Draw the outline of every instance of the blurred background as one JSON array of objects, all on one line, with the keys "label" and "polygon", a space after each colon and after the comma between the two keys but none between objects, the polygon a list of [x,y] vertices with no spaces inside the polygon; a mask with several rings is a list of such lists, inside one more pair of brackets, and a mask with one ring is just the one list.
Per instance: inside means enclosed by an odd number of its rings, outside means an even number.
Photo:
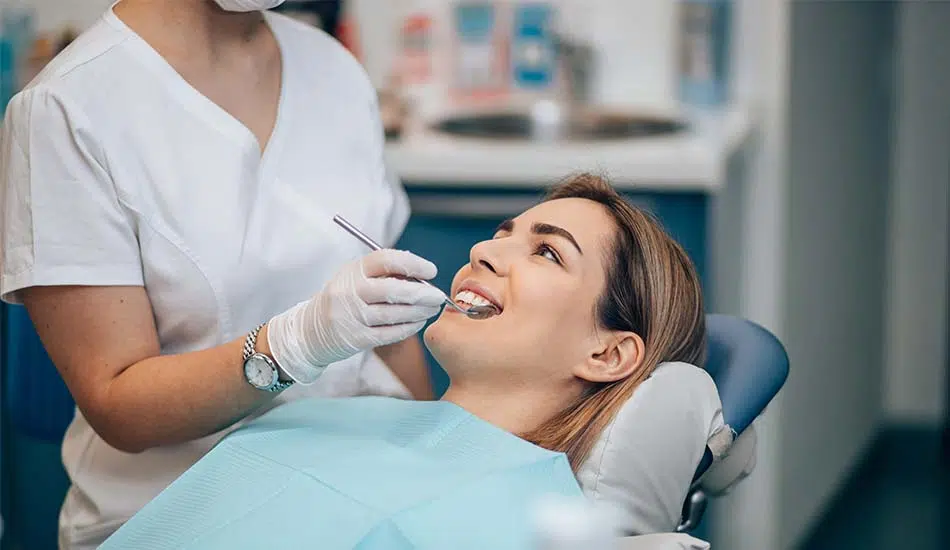
[{"label": "blurred background", "polygon": [[[950,520],[949,436],[950,177],[950,2],[811,0],[350,0],[288,2],[279,9],[336,35],[364,65],[380,93],[390,167],[410,192],[414,214],[401,244],[448,268],[467,261],[468,248],[506,217],[535,201],[545,186],[573,171],[590,170],[607,175],[629,199],[653,210],[692,256],[702,274],[710,311],[741,315],[765,325],[784,341],[792,361],[790,380],[760,422],[757,468],[732,494],[713,503],[701,531],[718,548],[759,550],[794,548],[939,548]],[[54,548],[57,506],[66,482],[58,462],[58,443],[72,414],[71,403],[21,310],[4,305],[0,384],[3,548]],[[111,4],[111,0],[0,0],[0,106]],[[443,389],[446,378],[433,364],[435,383]]]}]

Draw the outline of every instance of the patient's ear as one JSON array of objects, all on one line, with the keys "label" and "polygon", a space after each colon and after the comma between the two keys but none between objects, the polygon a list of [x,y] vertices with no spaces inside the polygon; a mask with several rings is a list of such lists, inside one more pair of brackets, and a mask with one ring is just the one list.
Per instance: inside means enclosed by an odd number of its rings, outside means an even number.
[{"label": "patient's ear", "polygon": [[575,369],[575,376],[591,382],[611,382],[625,378],[636,372],[641,365],[645,354],[645,346],[643,340],[638,334],[631,332],[617,331],[602,339],[591,352],[587,359]]}]

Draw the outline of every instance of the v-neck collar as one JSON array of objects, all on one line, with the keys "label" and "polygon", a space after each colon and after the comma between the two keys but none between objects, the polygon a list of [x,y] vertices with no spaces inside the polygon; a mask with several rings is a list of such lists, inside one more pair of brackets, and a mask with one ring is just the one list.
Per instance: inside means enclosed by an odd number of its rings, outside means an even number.
[{"label": "v-neck collar", "polygon": [[106,11],[104,17],[108,23],[126,33],[130,38],[128,44],[132,47],[139,60],[151,70],[155,71],[169,87],[169,91],[188,111],[202,120],[242,147],[250,147],[260,159],[263,171],[270,162],[271,158],[277,156],[281,146],[282,129],[291,94],[293,71],[288,68],[292,63],[293,52],[288,47],[274,22],[275,15],[269,12],[263,12],[266,22],[274,36],[279,48],[281,59],[281,80],[277,114],[272,131],[265,148],[261,152],[260,143],[255,134],[243,123],[188,82],[165,58],[114,13],[115,4]]}]

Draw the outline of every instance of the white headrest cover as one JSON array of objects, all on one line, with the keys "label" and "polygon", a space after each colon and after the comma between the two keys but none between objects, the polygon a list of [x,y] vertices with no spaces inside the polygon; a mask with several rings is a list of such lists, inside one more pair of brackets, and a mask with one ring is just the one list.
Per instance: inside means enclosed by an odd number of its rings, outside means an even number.
[{"label": "white headrest cover", "polygon": [[601,436],[588,459],[578,471],[578,480],[586,496],[598,504],[607,506],[616,513],[622,530],[635,535],[673,531],[679,525],[683,505],[696,470],[705,451],[707,441],[723,424],[719,394],[710,376],[703,369],[684,363],[666,363],[660,365],[649,379],[641,384]]}]

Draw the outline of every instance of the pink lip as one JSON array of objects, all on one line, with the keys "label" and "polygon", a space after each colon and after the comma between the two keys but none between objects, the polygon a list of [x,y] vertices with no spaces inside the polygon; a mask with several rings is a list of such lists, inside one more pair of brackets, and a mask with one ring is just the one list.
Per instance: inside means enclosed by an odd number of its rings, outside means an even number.
[{"label": "pink lip", "polygon": [[456,293],[467,290],[476,294],[484,298],[497,308],[498,312],[502,312],[503,308],[501,302],[491,290],[471,279],[467,279],[460,284]]}]

